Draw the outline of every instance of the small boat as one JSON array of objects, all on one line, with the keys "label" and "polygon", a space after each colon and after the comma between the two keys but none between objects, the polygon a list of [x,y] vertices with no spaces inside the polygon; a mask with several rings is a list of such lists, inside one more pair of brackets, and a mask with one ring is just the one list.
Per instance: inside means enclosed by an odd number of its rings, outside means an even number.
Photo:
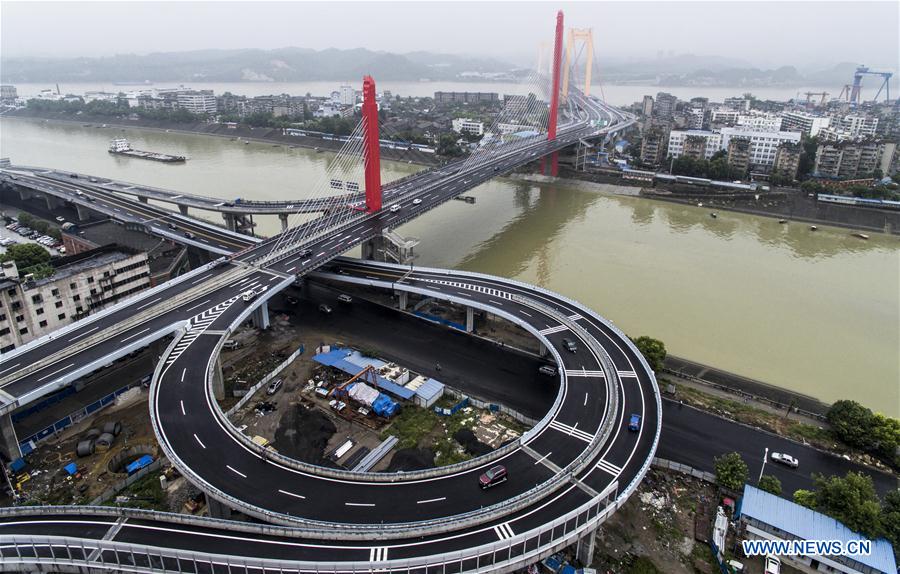
[{"label": "small boat", "polygon": [[851,234],[853,235],[853,236],[861,239],[868,240],[869,238],[869,236],[868,235],[863,233],[856,232]]},{"label": "small boat", "polygon": [[787,220],[785,219],[779,219],[779,223],[782,224],[786,224],[787,222]]},{"label": "small boat", "polygon": [[717,213],[715,212],[711,212],[710,215],[713,218],[717,218]]},{"label": "small boat", "polygon": [[703,205],[703,203],[702,202],[698,202],[697,205],[697,207],[702,207]]},{"label": "small boat", "polygon": [[816,231],[818,229],[816,225],[811,225],[809,229],[812,231]]}]

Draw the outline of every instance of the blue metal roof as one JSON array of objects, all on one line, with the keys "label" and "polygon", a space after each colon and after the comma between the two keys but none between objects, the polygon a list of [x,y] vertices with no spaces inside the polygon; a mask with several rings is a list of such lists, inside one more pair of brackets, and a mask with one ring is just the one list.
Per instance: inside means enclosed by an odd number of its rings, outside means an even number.
[{"label": "blue metal roof", "polygon": [[[867,538],[851,530],[835,519],[747,484],[744,489],[743,498],[741,502],[741,515],[746,515],[804,540],[839,540],[843,542]],[[852,556],[854,560],[887,574],[897,574],[897,567],[892,546],[886,539],[879,539],[872,542],[872,553],[868,556]]]},{"label": "blue metal roof", "polygon": [[444,384],[432,378],[429,378],[414,392],[419,396],[423,397],[427,401],[433,398],[443,392]]},{"label": "blue metal roof", "polygon": [[[370,357],[364,357],[356,351],[344,348],[333,348],[329,352],[316,355],[312,358],[321,364],[337,368],[351,375],[355,375],[371,364],[377,371],[387,363]],[[414,392],[383,377],[377,375],[377,386],[383,390],[397,397],[407,400],[414,396]]]}]

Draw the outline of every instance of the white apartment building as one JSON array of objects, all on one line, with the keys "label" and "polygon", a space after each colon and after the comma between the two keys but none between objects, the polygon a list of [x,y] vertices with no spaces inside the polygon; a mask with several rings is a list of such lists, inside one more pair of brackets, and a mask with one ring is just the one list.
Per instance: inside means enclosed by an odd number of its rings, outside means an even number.
[{"label": "white apartment building", "polygon": [[810,137],[816,137],[822,129],[829,127],[831,120],[829,117],[818,116],[802,111],[786,111],[781,114],[782,120],[781,129],[785,131],[798,131]]},{"label": "white apartment building", "polygon": [[849,133],[851,138],[862,138],[875,136],[878,124],[878,118],[865,115],[848,114],[840,118],[838,131]]},{"label": "white apartment building", "polygon": [[734,109],[719,108],[711,110],[710,115],[710,124],[721,124],[731,126],[735,125],[742,113]]},{"label": "white apartment building", "polygon": [[699,130],[703,128],[705,113],[705,109],[702,107],[691,107],[686,112],[688,123],[688,128],[691,129]]},{"label": "white apartment building", "polygon": [[774,165],[776,153],[780,145],[784,143],[799,143],[801,139],[801,132],[765,131],[748,129],[741,127],[727,127],[719,130],[722,138],[722,149],[727,149],[730,139],[736,137],[746,138],[750,140],[750,166],[763,166],[770,167]]},{"label": "white apartment building", "polygon": [[466,118],[457,118],[452,120],[452,130],[458,133],[466,133],[478,136],[482,136],[484,133],[484,126],[483,122],[473,120]]},{"label": "white apartment building", "polygon": [[675,158],[680,157],[684,151],[685,142],[688,138],[697,137],[704,138],[706,141],[704,159],[708,159],[718,151],[724,148],[722,141],[722,134],[714,131],[696,130],[682,130],[676,131],[674,130],[669,133],[668,151],[668,155]]},{"label": "white apartment building", "polygon": [[742,114],[738,116],[735,125],[743,128],[764,131],[779,131],[782,127],[782,119],[779,115],[768,113],[751,112],[750,114]]},{"label": "white apartment building", "polygon": [[211,90],[206,90],[202,91],[191,91],[183,93],[178,93],[177,98],[178,106],[196,114],[215,114],[217,110],[217,101],[215,96]]},{"label": "white apartment building", "polygon": [[0,353],[4,353],[90,314],[94,311],[150,287],[150,269],[146,253],[113,244],[68,257],[54,263],[54,275],[36,280],[27,275],[21,276],[13,261],[3,263],[0,272]]},{"label": "white apartment building", "polygon": [[339,97],[339,101],[342,106],[351,106],[355,105],[356,101],[356,94],[355,90],[353,86],[347,85],[341,85],[340,88]]}]

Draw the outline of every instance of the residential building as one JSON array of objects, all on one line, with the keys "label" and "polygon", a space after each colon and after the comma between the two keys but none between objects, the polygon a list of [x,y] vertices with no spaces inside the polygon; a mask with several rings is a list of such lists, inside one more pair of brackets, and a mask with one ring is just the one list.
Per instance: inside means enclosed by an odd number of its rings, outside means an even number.
[{"label": "residential building", "polygon": [[200,91],[186,91],[177,95],[178,106],[191,112],[191,113],[203,115],[208,114],[215,114],[217,110],[217,100],[212,90],[204,90]]},{"label": "residential building", "polygon": [[838,124],[838,131],[848,133],[850,138],[859,138],[874,137],[877,131],[878,122],[878,118],[869,115],[850,114],[840,117]]},{"label": "residential building", "polygon": [[895,144],[885,144],[871,140],[867,141],[847,141],[836,143],[824,143],[819,145],[817,149],[814,174],[821,177],[841,179],[856,179],[873,177],[876,169],[883,169],[883,158],[887,153],[887,165],[889,166],[896,148]]},{"label": "residential building", "polygon": [[640,156],[640,160],[642,164],[650,166],[658,166],[662,164],[667,157],[669,135],[667,130],[659,126],[655,126],[647,130],[642,138]]},{"label": "residential building", "polygon": [[[769,493],[747,484],[744,489],[737,517],[739,532],[744,540],[814,541],[840,541],[844,544],[850,541],[868,540],[868,536],[853,531],[835,519],[776,495]],[[881,538],[871,541],[870,552],[854,554],[848,552],[838,555],[781,555],[781,561],[793,568],[808,574],[828,573],[853,574],[897,574],[897,565],[892,545],[886,540]]]},{"label": "residential building", "polygon": [[16,87],[13,85],[3,84],[5,85],[0,85],[0,100],[14,100],[18,97]]},{"label": "residential building", "polygon": [[452,120],[452,130],[458,133],[467,133],[472,135],[481,136],[484,134],[484,126],[483,122],[473,120],[466,118],[457,118]]},{"label": "residential building", "polygon": [[710,111],[710,126],[723,127],[728,127],[736,125],[738,120],[742,113],[736,110],[722,108],[718,108]]},{"label": "residential building", "polygon": [[725,98],[723,104],[724,108],[742,112],[750,112],[751,100],[743,97],[732,97],[730,98]]},{"label": "residential building", "polygon": [[343,106],[352,106],[356,104],[356,92],[352,85],[343,85],[340,86],[339,99],[339,103]]},{"label": "residential building", "polygon": [[797,131],[809,137],[817,137],[821,130],[829,127],[831,120],[829,117],[815,115],[802,111],[785,111],[781,113],[782,121],[781,129],[785,131]]},{"label": "residential building", "polygon": [[[488,92],[445,92],[439,91],[434,93],[434,99],[436,104],[441,105],[445,104],[464,103],[469,104],[487,102],[499,102],[499,94]],[[505,100],[509,96],[503,96]]]},{"label": "residential building", "polygon": [[663,119],[670,119],[673,117],[676,110],[677,102],[677,98],[670,94],[663,92],[658,92],[653,107],[653,112],[654,116]]},{"label": "residential building", "polygon": [[734,137],[729,139],[727,150],[727,160],[729,167],[738,172],[744,177],[749,172],[751,163],[751,151],[752,145],[750,139],[745,137]]},{"label": "residential building", "polygon": [[774,162],[771,172],[793,180],[797,179],[801,153],[802,153],[802,145],[798,143],[792,143],[784,142],[777,149]]},{"label": "residential building", "polygon": [[111,220],[94,222],[79,223],[76,228],[62,232],[61,239],[68,255],[84,253],[110,244],[114,244],[146,253],[149,267],[151,286],[159,285],[189,270],[190,266],[186,248],[173,241],[156,237],[147,233],[143,224],[123,223]]},{"label": "residential building", "polygon": [[685,112],[687,120],[687,125],[688,129],[700,130],[704,128],[705,109],[702,107],[689,107]]},{"label": "residential building", "polygon": [[641,112],[644,117],[649,117],[653,114],[654,100],[651,95],[644,95],[641,107]]},{"label": "residential building", "polygon": [[775,164],[775,157],[778,147],[783,143],[799,143],[802,135],[798,132],[772,131],[764,131],[735,127],[727,127],[719,130],[722,137],[722,148],[727,149],[730,139],[737,137],[750,139],[750,156],[749,161],[752,169],[769,169]]},{"label": "residential building", "polygon": [[37,280],[30,275],[20,276],[14,262],[3,263],[3,273],[0,279],[0,353],[7,352],[104,307],[150,287],[148,260],[145,253],[113,244],[52,261],[53,276]]},{"label": "residential building", "polygon": [[718,132],[699,130],[674,130],[669,133],[668,146],[668,156],[676,158],[685,155],[699,159],[708,159],[718,151],[723,148],[722,143],[722,135]]},{"label": "residential building", "polygon": [[751,112],[748,114],[740,114],[734,124],[743,128],[764,131],[779,131],[782,126],[782,117],[776,114],[757,112]]}]

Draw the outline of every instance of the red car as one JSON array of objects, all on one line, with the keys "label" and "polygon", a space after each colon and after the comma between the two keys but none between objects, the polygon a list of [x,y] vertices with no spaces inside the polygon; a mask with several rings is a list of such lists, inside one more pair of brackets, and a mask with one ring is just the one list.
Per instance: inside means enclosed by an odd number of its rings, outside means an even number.
[{"label": "red car", "polygon": [[479,478],[479,485],[482,490],[486,490],[501,483],[506,481],[508,477],[507,471],[505,467],[501,465],[496,465],[484,473]]}]

